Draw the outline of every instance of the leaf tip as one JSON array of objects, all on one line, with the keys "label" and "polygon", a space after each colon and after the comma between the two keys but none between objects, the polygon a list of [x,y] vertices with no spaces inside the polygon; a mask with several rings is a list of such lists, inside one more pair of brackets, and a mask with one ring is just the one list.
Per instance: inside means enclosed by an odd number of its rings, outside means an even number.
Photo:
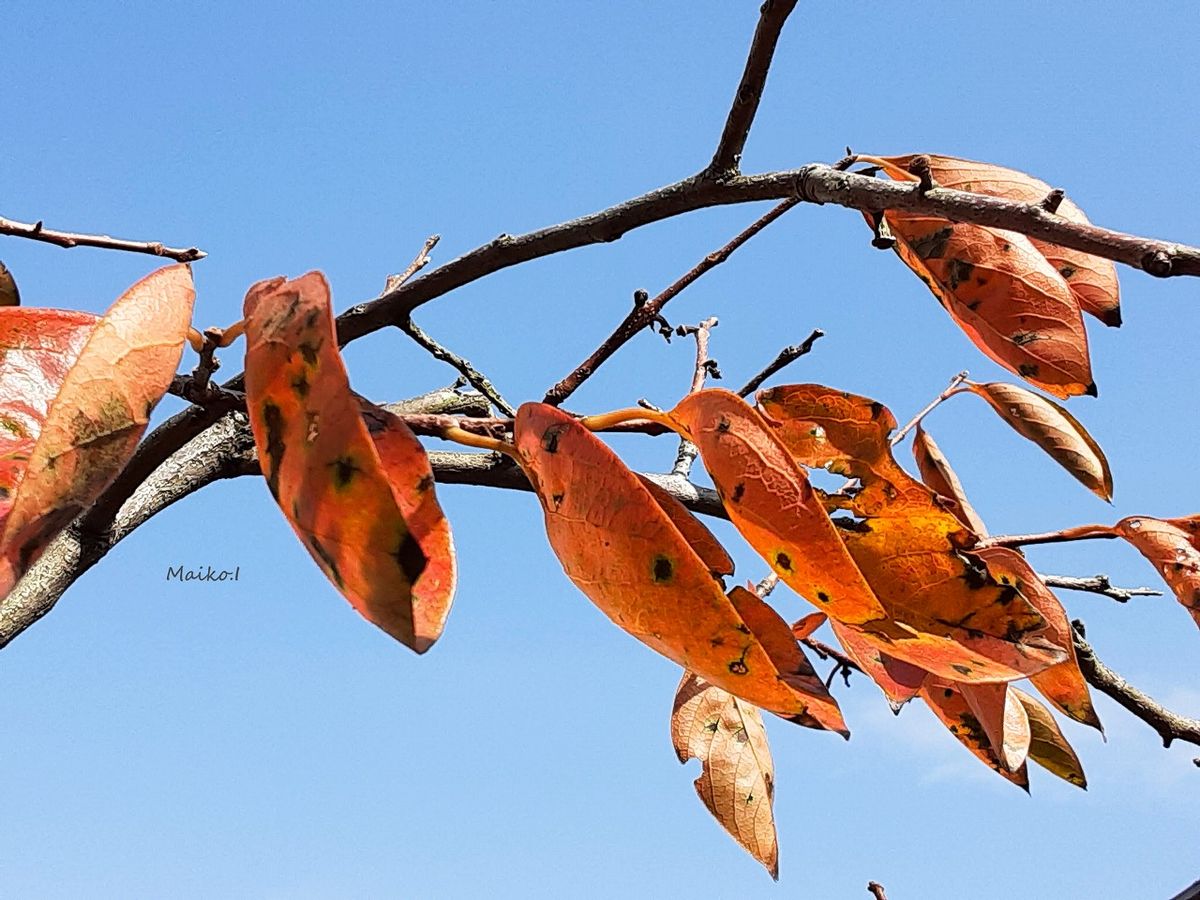
[{"label": "leaf tip", "polygon": [[1084,392],[1085,395],[1093,397],[1098,397],[1098,386],[1094,380],[1085,387]]}]

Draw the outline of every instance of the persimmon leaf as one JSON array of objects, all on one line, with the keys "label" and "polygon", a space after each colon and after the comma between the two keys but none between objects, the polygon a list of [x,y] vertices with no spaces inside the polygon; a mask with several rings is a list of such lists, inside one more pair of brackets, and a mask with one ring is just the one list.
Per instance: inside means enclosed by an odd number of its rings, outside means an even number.
[{"label": "persimmon leaf", "polygon": [[955,682],[930,676],[920,690],[920,695],[936,716],[958,740],[965,747],[983,763],[1009,781],[1029,792],[1027,766],[1023,763],[1013,771],[1003,764],[977,714],[965,697],[963,691],[964,686]]},{"label": "persimmon leaf", "polygon": [[801,464],[817,465],[858,480],[860,486],[839,502],[857,518],[846,520],[839,533],[856,564],[889,616],[858,628],[883,653],[954,681],[971,682],[1007,681],[1030,675],[1063,660],[1067,651],[1044,635],[1046,623],[1034,607],[963,554],[977,541],[927,487],[911,477],[894,461],[887,438],[896,421],[888,409],[875,401],[818,385],[788,385],[759,393],[758,402],[776,435]]},{"label": "persimmon leaf", "polygon": [[894,712],[898,712],[903,705],[917,695],[926,678],[926,671],[912,664],[889,656],[880,649],[882,642],[854,628],[831,620],[831,628],[848,656],[880,687]]},{"label": "persimmon leaf", "polygon": [[58,532],[94,501],[125,467],[144,431],[151,412],[168,388],[181,358],[195,294],[189,268],[183,264],[161,268],[132,285],[100,319],[82,313],[14,307],[0,308],[0,345],[6,351],[0,364],[0,381],[6,388],[0,422],[9,433],[1,444],[7,443],[1,478],[9,495],[0,509],[7,509],[0,538],[0,596],[7,593]]},{"label": "persimmon leaf", "polygon": [[1153,565],[1184,607],[1188,609],[1197,625],[1200,625],[1200,516],[1162,520],[1144,516],[1133,516],[1123,519],[1114,526],[1114,531],[1130,543]]},{"label": "persimmon leaf", "polygon": [[1030,724],[1023,705],[1011,692],[1009,684],[1001,683],[986,684],[958,684],[959,689],[968,706],[975,714],[1000,764],[1010,772],[1019,771],[1024,765],[1029,753],[1031,738]]},{"label": "persimmon leaf", "polygon": [[655,482],[639,473],[635,473],[642,484],[658,503],[680,533],[709,569],[714,576],[727,576],[734,574],[734,564],[732,558],[707,527],[678,500]]},{"label": "persimmon leaf", "polygon": [[778,880],[778,845],[773,813],[774,768],[761,716],[754,706],[686,671],[676,691],[671,720],[672,742],[680,762],[695,758],[701,760],[702,772],[694,783],[701,800],[725,830]]},{"label": "persimmon leaf", "polygon": [[[1032,244],[1064,279],[1083,310],[1095,316],[1108,326],[1120,326],[1119,286],[1115,264],[1110,260],[1055,245],[1036,238],[1029,238]],[[983,194],[1023,203],[1038,204],[1046,198],[1052,188],[1046,182],[1022,172],[997,165],[944,156],[923,154],[929,160],[930,172],[935,182],[941,187]],[[1061,218],[1077,224],[1089,224],[1089,219],[1070,198],[1064,198],[1054,213]],[[884,158],[901,169],[906,170],[916,154]]]},{"label": "persimmon leaf", "polygon": [[1010,691],[1023,706],[1031,731],[1029,758],[1047,770],[1071,784],[1086,790],[1087,782],[1080,760],[1062,732],[1050,711],[1033,697],[1010,685]]},{"label": "persimmon leaf", "polygon": [[978,536],[986,536],[987,532],[985,525],[968,500],[960,480],[934,439],[918,424],[913,440],[912,451],[923,482],[948,503],[951,511],[962,525]]},{"label": "persimmon leaf", "polygon": [[964,388],[985,400],[1000,418],[1020,434],[1040,447],[1087,488],[1106,501],[1112,499],[1113,481],[1106,457],[1098,444],[1081,424],[1062,406],[1023,388],[1005,383],[967,383]]},{"label": "persimmon leaf", "polygon": [[884,617],[884,609],[852,559],[806,475],[757,412],[733,392],[720,389],[707,389],[687,395],[670,414],[695,444],[736,528],[788,586],[834,618],[856,624]]},{"label": "persimmon leaf", "polygon": [[514,424],[515,453],[541,501],[549,542],[571,580],[620,628],[712,684],[762,708],[787,717],[803,716],[814,700],[786,683],[767,649],[724,592],[723,587],[643,482],[604,444],[574,418],[547,404],[527,403],[519,408]]},{"label": "persimmon leaf", "polygon": [[320,273],[312,272],[290,282],[278,277],[253,285],[245,300],[247,347],[246,370],[247,409],[266,483],[290,524],[327,577],[361,615],[418,653],[424,653],[439,638],[449,609],[454,580],[454,558],[448,528],[434,497],[432,474],[426,454],[400,419],[368,407],[371,426],[364,422],[338,350],[328,285]]},{"label": "persimmon leaf", "polygon": [[[921,279],[976,346],[997,363],[1058,397],[1097,393],[1090,366],[1087,336],[1079,302],[1060,273],[1027,237],[1015,232],[965,223],[957,223],[924,214],[890,210],[882,214],[895,241],[894,249],[901,259]],[[864,161],[880,162],[891,176],[907,180],[916,178],[885,158],[863,157]]]}]

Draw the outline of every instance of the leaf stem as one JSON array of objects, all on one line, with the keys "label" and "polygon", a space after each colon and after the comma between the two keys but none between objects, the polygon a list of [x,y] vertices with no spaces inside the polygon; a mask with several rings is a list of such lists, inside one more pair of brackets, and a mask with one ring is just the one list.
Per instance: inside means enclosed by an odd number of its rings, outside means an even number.
[{"label": "leaf stem", "polygon": [[970,373],[965,370],[953,377],[945,390],[944,390],[925,407],[921,410],[890,439],[890,445],[895,446],[935,408],[959,391],[959,387]]}]

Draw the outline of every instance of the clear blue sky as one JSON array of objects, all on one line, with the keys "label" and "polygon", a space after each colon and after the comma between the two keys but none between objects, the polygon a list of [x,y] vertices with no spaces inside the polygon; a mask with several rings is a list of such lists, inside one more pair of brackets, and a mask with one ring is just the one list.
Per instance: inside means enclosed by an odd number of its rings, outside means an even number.
[{"label": "clear blue sky", "polygon": [[[1084,794],[1037,769],[1030,798],[982,767],[916,704],[894,720],[876,689],[860,677],[839,691],[852,741],[771,722],[783,880],[777,887],[707,816],[669,745],[668,720],[678,669],[616,629],[561,575],[532,495],[443,487],[460,554],[462,581],[444,639],[421,659],[357,618],[321,576],[256,479],[215,485],[153,520],[74,586],[50,616],[0,654],[1,885],[9,897],[644,896],[864,897],[867,879],[881,880],[894,900],[1015,896],[1168,897],[1200,874],[1194,839],[1200,776],[1185,745],[1165,752],[1147,727],[1099,698],[1109,740],[1068,723],[1092,785]],[[373,296],[434,231],[441,262],[503,232],[519,233],[609,205],[698,170],[712,154],[756,19],[758,2],[424,3],[4,4],[3,215],[47,224],[199,246],[197,325],[225,325],[237,318],[246,286],[263,277],[324,269],[340,309]],[[839,158],[846,143],[863,152],[933,151],[1006,163],[1062,186],[1100,224],[1200,244],[1191,156],[1200,140],[1195,107],[1200,19],[1186,3],[869,4],[844,10],[804,1],[785,32],[743,164],[751,172]],[[829,334],[789,375],[876,396],[904,420],[964,367],[981,379],[1007,377],[971,346],[898,259],[873,250],[857,212],[799,207],[667,307],[672,322],[720,316],[712,350],[732,384],[819,325]],[[928,421],[993,532],[1040,530],[1128,515],[1200,511],[1196,474],[1198,283],[1122,270],[1126,325],[1117,332],[1090,326],[1100,397],[1070,403],[1108,452],[1116,479],[1115,508],[1100,502],[970,398],[957,398]],[[580,360],[626,311],[634,288],[660,289],[763,211],[747,207],[699,213],[485,279],[420,310],[419,323],[483,367],[512,401],[535,398]],[[1093,595],[1063,594],[1103,657],[1137,684],[1185,713],[1200,714],[1196,627],[1169,596],[1118,605]],[[155,259],[1,239],[0,250],[29,303],[101,310]],[[646,396],[668,405],[686,389],[693,347],[642,334],[575,396],[575,408],[599,412]],[[445,385],[454,376],[397,333],[377,333],[348,350],[355,388],[383,401]],[[1156,584],[1155,574],[1131,549],[1105,542],[1032,552],[1041,570]],[[673,442],[633,437],[615,444],[639,468],[669,469]],[[233,585],[166,584],[168,566],[241,566]],[[745,578],[766,570],[734,533],[720,526]],[[786,617],[807,611],[801,600],[779,592]],[[240,369],[241,345],[224,355],[227,372]]]}]

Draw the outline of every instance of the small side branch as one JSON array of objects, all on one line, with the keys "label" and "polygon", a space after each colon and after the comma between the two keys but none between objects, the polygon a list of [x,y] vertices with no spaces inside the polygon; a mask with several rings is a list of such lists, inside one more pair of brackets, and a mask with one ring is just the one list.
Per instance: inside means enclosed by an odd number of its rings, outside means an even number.
[{"label": "small side branch", "polygon": [[[710,375],[718,380],[721,376],[716,361],[710,358],[708,348],[711,330],[718,325],[718,320],[715,316],[702,320],[697,326],[680,326],[676,332],[681,336],[694,335],[696,342],[696,361],[689,393],[694,393],[703,389],[706,379]],[[681,437],[672,474],[687,480],[698,453],[698,449],[691,441]]]},{"label": "small side branch", "polygon": [[757,111],[782,28],[795,7],[797,0],[767,0],[763,4],[740,83],[713,158],[706,172],[707,177],[720,178],[736,174],[747,138]]},{"label": "small side branch", "polygon": [[583,362],[547,392],[543,402],[558,406],[573,393],[609,358],[634,335],[661,317],[661,311],[669,301],[702,276],[725,261],[740,247],[799,202],[794,197],[779,204],[722,247],[707,256],[691,270],[655,297],[637,304],[608,338]]},{"label": "small side branch", "polygon": [[801,343],[783,348],[772,362],[750,380],[738,391],[738,395],[744,398],[756,391],[766,380],[799,358],[811,352],[814,342],[826,334],[820,329],[814,329],[810,335]]},{"label": "small side branch", "polygon": [[953,377],[947,387],[933,400],[892,436],[889,443],[894,447],[934,409],[954,394],[960,385],[970,374],[966,371],[962,371]]},{"label": "small side branch", "polygon": [[1114,539],[1120,537],[1111,526],[1093,524],[1071,527],[1052,532],[1011,535],[1000,535],[982,538],[976,546],[982,548],[999,546],[1013,548],[1031,545],[1057,543],[1091,539]]},{"label": "small side branch", "polygon": [[34,223],[24,223],[0,217],[0,234],[36,240],[65,248],[84,246],[146,254],[168,258],[181,263],[192,262],[206,257],[206,253],[197,247],[181,248],[168,247],[160,242],[143,242],[116,238],[106,235],[84,234],[47,229],[40,220]]},{"label": "small side branch", "polygon": [[448,364],[461,374],[466,381],[493,404],[504,416],[511,418],[515,416],[515,409],[503,397],[488,378],[473,366],[470,361],[456,354],[439,343],[408,318],[403,321],[399,326],[405,333],[437,359]]},{"label": "small side branch", "polygon": [[1086,577],[1040,574],[1040,578],[1049,587],[1101,594],[1123,604],[1134,596],[1160,596],[1163,592],[1145,587],[1124,588],[1113,585],[1108,575],[1102,574]]},{"label": "small side branch", "polygon": [[1084,623],[1074,619],[1073,626],[1074,644],[1079,665],[1087,681],[1138,718],[1150,725],[1162,738],[1164,747],[1169,747],[1174,740],[1180,740],[1200,746],[1200,721],[1180,715],[1168,709],[1129,683],[1097,658],[1095,652],[1084,636]]}]

